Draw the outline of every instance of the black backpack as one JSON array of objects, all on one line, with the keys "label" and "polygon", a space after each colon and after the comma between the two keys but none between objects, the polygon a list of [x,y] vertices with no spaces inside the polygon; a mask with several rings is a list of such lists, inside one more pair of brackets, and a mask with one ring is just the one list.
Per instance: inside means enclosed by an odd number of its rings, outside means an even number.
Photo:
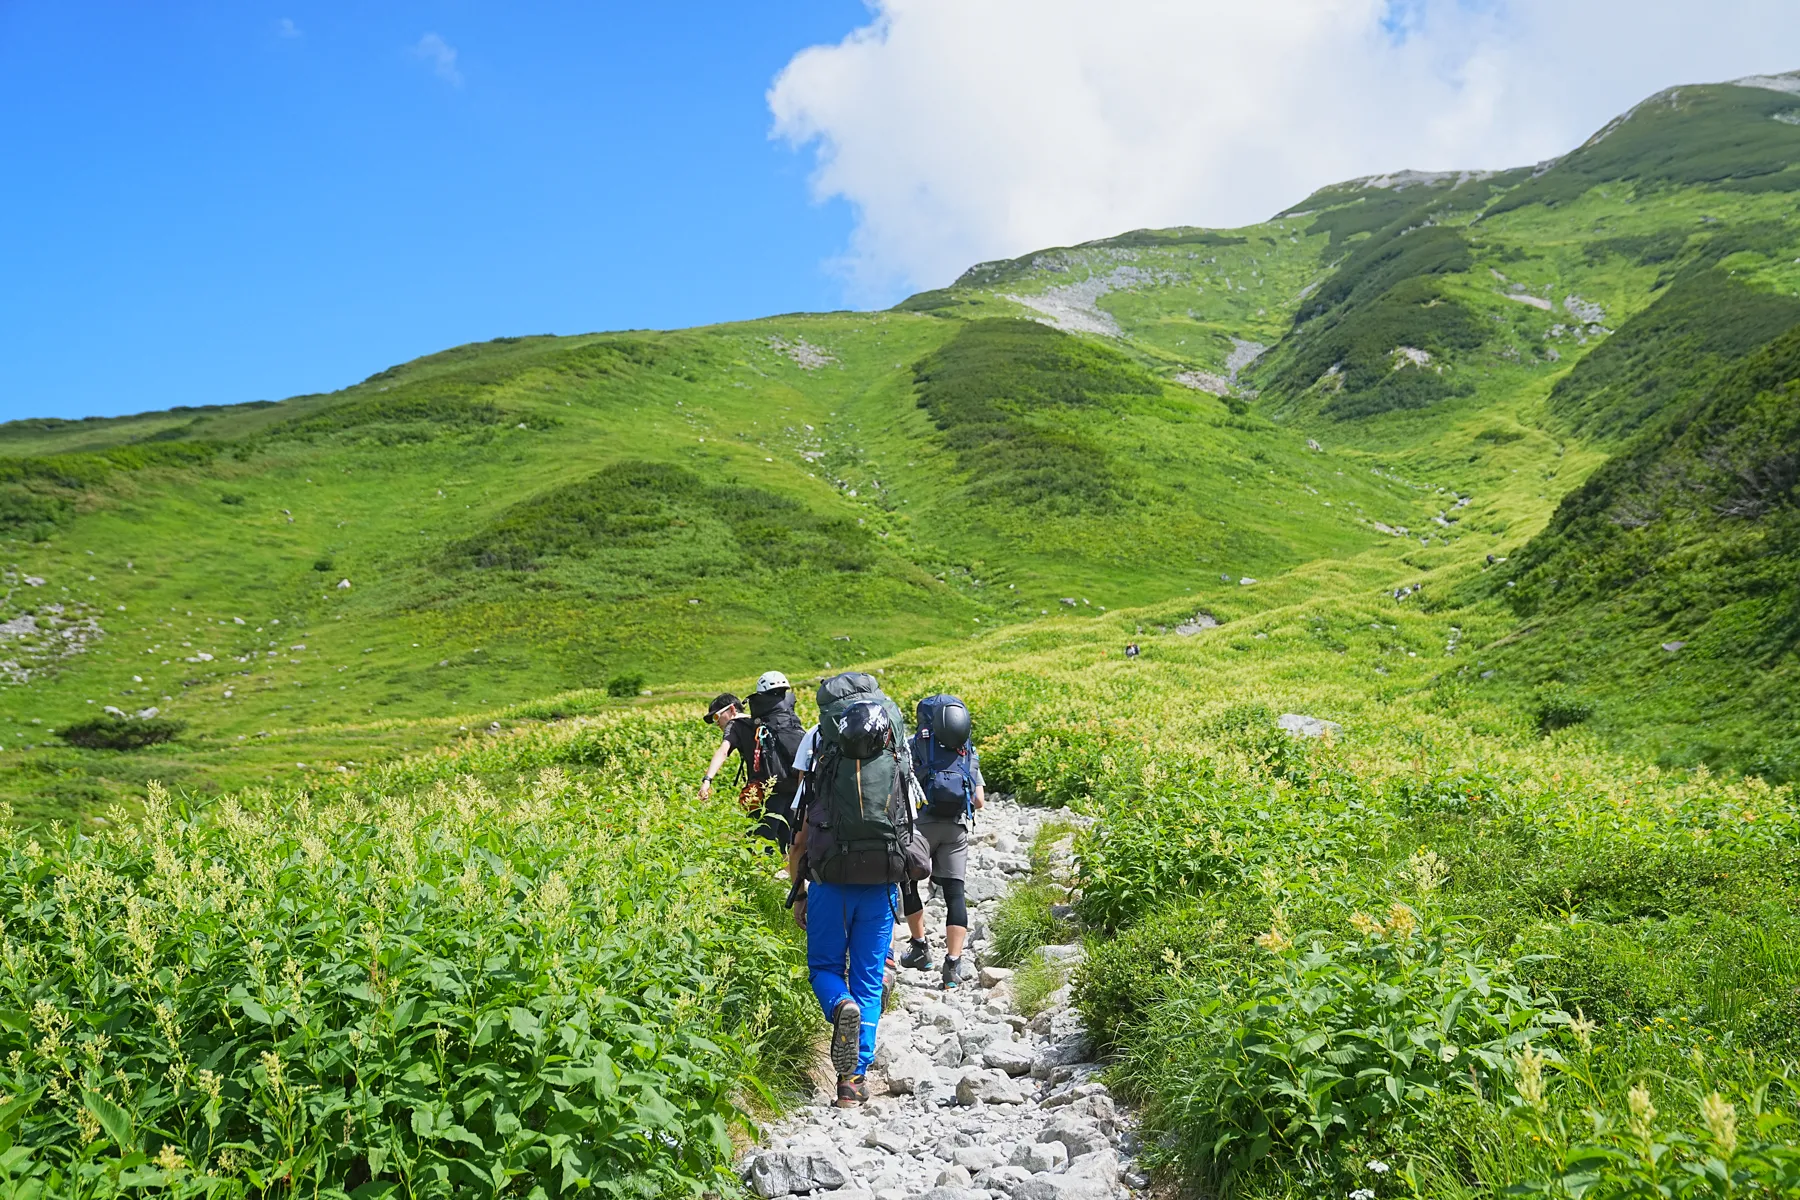
[{"label": "black backpack", "polygon": [[778,692],[753,693],[749,698],[748,705],[755,735],[754,749],[748,761],[748,782],[775,784],[775,790],[784,794],[792,791],[792,767],[794,758],[805,732],[795,712],[792,692],[784,689]]},{"label": "black backpack", "polygon": [[924,838],[915,828],[903,715],[897,705],[882,693],[874,677],[860,673],[843,673],[821,683],[817,696],[820,713],[818,745],[810,774],[806,811],[808,872],[813,879],[830,884],[889,884],[930,877],[930,854]]}]

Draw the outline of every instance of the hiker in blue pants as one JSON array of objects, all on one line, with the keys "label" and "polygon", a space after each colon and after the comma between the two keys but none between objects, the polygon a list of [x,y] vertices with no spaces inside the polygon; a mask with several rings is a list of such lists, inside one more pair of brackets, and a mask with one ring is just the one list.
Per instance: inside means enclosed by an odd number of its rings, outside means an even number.
[{"label": "hiker in blue pants", "polygon": [[[890,884],[836,885],[813,881],[805,898],[796,901],[796,913],[807,933],[810,983],[824,1013],[834,1026],[833,1057],[838,1074],[852,1076],[854,1097],[859,1103],[863,1095],[857,1086],[873,1062],[876,1046],[876,1033],[883,1002],[884,967],[894,925],[895,886]],[[847,1043],[854,1014],[856,1055],[851,1071],[842,1069],[851,1063],[847,1052],[839,1055],[840,1025]],[[839,1101],[848,1100],[840,1088]]]},{"label": "hiker in blue pants", "polygon": [[885,966],[895,920],[898,882],[929,873],[928,850],[914,828],[910,759],[901,712],[868,674],[846,673],[824,681],[817,692],[821,723],[802,738],[792,768],[803,780],[796,801],[798,830],[789,857],[794,917],[807,934],[810,982],[831,1028],[831,1059],[837,1075],[837,1105],[855,1108],[867,1099],[865,1075],[873,1060],[883,996]]}]

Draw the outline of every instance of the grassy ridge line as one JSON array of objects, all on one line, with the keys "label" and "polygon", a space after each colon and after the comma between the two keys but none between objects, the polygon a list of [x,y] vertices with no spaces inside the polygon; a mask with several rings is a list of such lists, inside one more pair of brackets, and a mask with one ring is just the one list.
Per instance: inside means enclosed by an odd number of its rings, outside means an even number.
[{"label": "grassy ridge line", "polygon": [[810,1049],[812,1027],[801,959],[766,858],[752,851],[734,811],[697,804],[679,764],[707,749],[697,723],[631,714],[414,759],[318,795],[285,790],[230,797],[199,819],[153,789],[142,821],[92,836],[0,834],[0,892],[11,915],[3,964],[4,1122],[15,1148],[4,1166],[13,1182],[99,1194],[157,1185],[178,1196],[302,1186],[339,1196],[366,1185],[424,1195],[531,1185],[551,1196],[593,1186],[610,1195],[684,1195],[730,1186],[731,1139],[750,1109],[771,1105]]}]

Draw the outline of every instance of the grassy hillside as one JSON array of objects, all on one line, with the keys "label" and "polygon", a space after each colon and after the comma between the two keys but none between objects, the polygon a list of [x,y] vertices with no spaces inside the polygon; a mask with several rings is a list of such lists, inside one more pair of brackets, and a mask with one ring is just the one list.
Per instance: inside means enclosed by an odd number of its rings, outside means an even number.
[{"label": "grassy hillside", "polygon": [[[11,537],[4,597],[8,790],[35,813],[93,807],[142,784],[141,757],[49,747],[48,730],[114,708],[186,721],[175,748],[147,753],[171,784],[202,788],[263,778],[297,763],[334,768],[415,746],[406,718],[477,710],[635,675],[654,691],[669,681],[817,668],[1074,606],[1088,611],[1188,592],[1208,604],[1303,561],[1356,554],[1385,539],[1368,523],[1417,524],[1426,518],[1416,489],[1310,452],[1301,440],[1164,379],[1135,356],[1036,326],[951,324],[920,315],[815,316],[675,334],[526,339],[461,349],[396,368],[334,396],[192,415],[171,426],[148,418],[9,427],[0,464],[0,509]],[[998,425],[966,407],[993,371],[1045,378],[1084,354],[1101,362],[1126,402],[1040,411],[1027,396]],[[1033,446],[1084,446],[1077,468],[1040,473],[1038,493],[1018,495],[1009,476],[1025,429]],[[1106,469],[1114,503],[1088,510],[1079,502],[1092,465]],[[260,752],[261,734],[289,735],[280,759]]]},{"label": "grassy hillside", "polygon": [[[1532,170],[1376,177],[1327,188],[1269,222],[1239,230],[1147,230],[985,265],[885,313],[800,315],[697,330],[497,339],[402,364],[332,395],[108,420],[16,422],[0,429],[0,672],[0,787],[34,815],[93,811],[154,775],[200,791],[375,761],[484,724],[495,709],[579,687],[697,691],[774,665],[799,673],[971,636],[990,626],[1178,599],[1192,611],[1253,612],[1291,596],[1290,571],[1315,563],[1346,597],[1403,591],[1402,603],[1501,605],[1499,566],[1542,531],[1561,500],[1635,437],[1699,403],[1718,372],[1780,335],[1800,311],[1800,235],[1790,188],[1800,99],[1770,87],[1683,87],[1647,101],[1568,156]],[[1793,770],[1751,721],[1723,742],[1697,736],[1689,717],[1738,687],[1729,671],[1685,670],[1669,689],[1628,673],[1585,672],[1579,662],[1635,661],[1654,622],[1626,627],[1595,616],[1515,649],[1501,675],[1524,704],[1546,684],[1575,690],[1617,734],[1668,740],[1666,760]],[[174,742],[127,753],[65,746],[50,733],[111,709],[182,723]],[[1742,628],[1755,645],[1772,644],[1757,617]],[[1719,662],[1750,653],[1727,637]]]}]

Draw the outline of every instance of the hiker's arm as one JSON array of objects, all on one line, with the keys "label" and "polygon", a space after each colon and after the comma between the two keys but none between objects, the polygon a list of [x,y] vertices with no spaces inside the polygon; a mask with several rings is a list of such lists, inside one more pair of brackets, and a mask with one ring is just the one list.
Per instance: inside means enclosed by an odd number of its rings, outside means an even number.
[{"label": "hiker's arm", "polygon": [[976,809],[980,809],[984,807],[985,799],[985,787],[981,784],[977,784],[974,789],[973,804]]},{"label": "hiker's arm", "polygon": [[722,741],[714,753],[699,788],[699,796],[703,801],[709,796],[711,789],[711,782],[721,769],[732,748],[731,742],[727,739]]},{"label": "hiker's arm", "polygon": [[794,898],[792,902],[792,909],[797,927],[806,930],[807,906],[806,886],[802,874],[808,829],[803,817],[788,852],[788,864],[789,876],[793,883]]}]

